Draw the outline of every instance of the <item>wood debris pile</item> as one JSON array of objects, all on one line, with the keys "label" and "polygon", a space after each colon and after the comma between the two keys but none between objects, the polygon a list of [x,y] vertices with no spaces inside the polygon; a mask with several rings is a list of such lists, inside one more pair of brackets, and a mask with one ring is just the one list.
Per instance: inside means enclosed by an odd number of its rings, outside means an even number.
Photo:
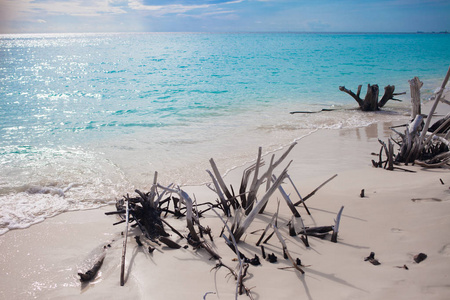
[{"label": "wood debris pile", "polygon": [[[119,215],[122,219],[113,225],[126,223],[123,246],[120,284],[125,285],[125,263],[127,239],[130,227],[141,232],[135,238],[139,246],[148,245],[150,254],[157,247],[166,246],[173,249],[192,247],[195,251],[206,251],[212,259],[217,261],[215,269],[225,267],[236,280],[236,295],[246,294],[249,298],[254,299],[251,291],[245,284],[245,277],[250,266],[259,266],[262,262],[257,253],[247,258],[239,249],[244,236],[257,216],[265,211],[268,201],[278,189],[292,213],[289,223],[280,228],[278,222],[279,202],[277,211],[270,213],[271,219],[264,227],[249,234],[263,231],[255,246],[260,247],[262,257],[269,262],[277,262],[275,253],[265,253],[264,245],[274,236],[278,239],[280,251],[298,272],[304,274],[302,262],[290,254],[283,236],[284,227],[289,228],[289,235],[298,238],[309,248],[308,236],[323,239],[331,232],[331,242],[337,242],[338,231],[343,207],[339,211],[334,225],[311,227],[306,227],[296,206],[302,205],[309,214],[305,201],[327,183],[338,175],[335,175],[322,184],[303,199],[287,172],[290,162],[277,177],[274,172],[297,143],[293,143],[277,160],[274,154],[268,166],[263,173],[262,168],[265,164],[261,156],[262,151],[260,147],[256,163],[244,171],[239,189],[239,194],[235,195],[233,187],[227,187],[213,159],[209,160],[213,171],[207,170],[213,182],[208,187],[217,194],[218,200],[198,203],[179,187],[171,185],[162,187],[157,181],[158,174],[156,172],[150,192],[146,193],[136,190],[137,197],[125,196],[116,202],[116,210],[105,214],[110,215]],[[217,247],[213,238],[216,229],[227,246],[236,254],[237,266],[228,266],[217,251]],[[207,212],[219,218],[223,226],[212,229],[201,225],[201,219]],[[292,184],[300,200],[294,203],[281,186],[286,182]],[[171,219],[185,220],[187,230],[176,230]],[[102,263],[94,263],[93,269],[88,271],[92,280]],[[183,240],[187,242],[186,246],[180,245]],[[86,280],[86,276],[79,275],[82,280]]]},{"label": "wood debris pile", "polygon": [[[391,128],[398,137],[392,137],[388,141],[387,145],[383,141],[379,140],[382,146],[379,153],[379,161],[372,160],[373,167],[382,167],[388,170],[401,169],[398,165],[403,164],[416,164],[427,168],[446,167],[450,166],[450,113],[436,121],[430,126],[438,104],[450,104],[449,102],[442,97],[446,85],[450,76],[450,67],[439,91],[436,94],[434,103],[428,116],[417,113],[421,111],[413,102],[413,119],[410,124],[404,125],[405,129],[404,134],[395,128]],[[418,84],[418,78],[417,77],[410,81],[411,87],[411,95],[415,96],[420,94],[419,90],[422,84]],[[399,150],[396,154],[394,148],[394,144],[398,145]],[[382,155],[384,151],[386,158],[384,161]]]}]

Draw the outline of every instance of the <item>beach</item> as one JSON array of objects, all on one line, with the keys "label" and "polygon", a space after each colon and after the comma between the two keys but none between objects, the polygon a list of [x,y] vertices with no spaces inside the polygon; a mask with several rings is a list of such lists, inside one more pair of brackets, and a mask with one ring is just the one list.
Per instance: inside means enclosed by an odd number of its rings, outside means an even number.
[{"label": "beach", "polygon": [[[323,239],[309,237],[310,247],[306,247],[298,236],[290,237],[287,226],[292,214],[278,190],[271,198],[265,212],[257,217],[238,245],[239,250],[248,257],[260,256],[261,266],[250,266],[244,282],[256,299],[450,299],[449,273],[450,267],[450,238],[446,232],[450,225],[450,176],[447,168],[427,169],[415,165],[401,166],[415,173],[398,170],[390,171],[372,166],[371,160],[376,158],[381,146],[377,139],[386,141],[392,133],[389,127],[405,123],[406,115],[403,121],[374,123],[365,127],[318,130],[301,139],[284,162],[292,161],[287,172],[301,194],[305,196],[333,175],[338,175],[319,190],[306,203],[312,215],[308,215],[301,205],[297,207],[306,227],[332,225],[340,208],[344,206],[336,244],[330,241],[330,236]],[[134,238],[140,232],[135,228],[130,230],[127,244],[125,286],[119,284],[121,256],[125,224],[113,225],[118,220],[118,216],[107,216],[104,212],[115,211],[114,204],[96,209],[63,213],[25,229],[11,230],[0,237],[0,267],[3,274],[0,295],[1,299],[180,299],[234,299],[236,287],[234,279],[226,268],[215,269],[217,262],[203,249],[184,248],[172,249],[165,246],[157,246],[155,251],[149,253],[147,244],[139,247]],[[261,233],[276,211],[279,200],[278,226],[292,256],[301,260],[304,275],[292,268],[289,260],[284,259],[280,242],[274,237],[264,245],[266,253],[273,253],[279,258],[275,264],[262,259],[260,247],[255,245]],[[208,212],[199,222],[212,229],[213,241],[205,238],[222,258],[223,263],[234,268],[237,264],[236,256],[219,235],[224,223],[212,212]],[[88,260],[102,251],[104,245],[107,249],[103,264],[95,280],[87,284],[80,284],[77,272],[86,266]],[[217,195],[204,185],[181,187],[199,203],[216,201]],[[233,170],[223,178],[237,190],[245,165]],[[168,216],[167,220],[184,235],[188,233],[185,221]],[[292,185],[287,182],[282,186],[295,202],[299,199]],[[445,116],[450,110],[448,105],[439,103],[439,115]],[[365,260],[372,251],[380,264],[376,266]],[[428,256],[423,262],[416,263],[413,256],[423,252]],[[172,238],[184,246],[188,244],[172,233]],[[278,158],[284,149],[274,153]],[[282,165],[273,172],[281,173]],[[270,154],[263,158],[269,163]],[[249,298],[244,293],[239,299]],[[450,99],[448,91],[445,99]],[[428,110],[432,102],[426,104]],[[361,197],[362,188],[365,196]]]}]

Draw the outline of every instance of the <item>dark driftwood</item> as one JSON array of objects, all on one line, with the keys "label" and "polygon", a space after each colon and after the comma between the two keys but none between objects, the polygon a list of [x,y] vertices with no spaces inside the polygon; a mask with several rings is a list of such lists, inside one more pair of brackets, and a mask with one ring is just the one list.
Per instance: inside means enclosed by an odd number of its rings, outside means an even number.
[{"label": "dark driftwood", "polygon": [[311,227],[303,229],[298,233],[300,234],[304,234],[308,236],[311,236],[320,238],[324,238],[328,233],[329,232],[333,231],[333,226],[320,226],[316,227]]},{"label": "dark driftwood", "polygon": [[85,282],[87,282],[93,280],[96,276],[103,263],[105,256],[101,256],[99,260],[95,262],[95,263],[92,268],[87,271],[84,273],[78,273],[78,274],[80,277],[80,281]]},{"label": "dark driftwood", "polygon": [[448,115],[441,119],[437,121],[432,125],[429,127],[428,131],[435,134],[444,133],[445,133],[449,132],[450,128],[450,114],[448,114]]},{"label": "dark driftwood", "polygon": [[299,113],[308,114],[316,113],[325,112],[337,110],[338,109],[322,109],[319,111],[293,111],[289,113],[291,114],[295,114]]},{"label": "dark driftwood", "polygon": [[294,206],[298,206],[299,204],[303,203],[309,198],[312,196],[321,188],[326,184],[336,177],[337,177],[337,174],[335,174],[320,185],[310,193],[302,199],[294,204]]},{"label": "dark driftwood", "polygon": [[354,98],[360,107],[362,111],[376,111],[383,107],[389,100],[393,100],[400,101],[399,99],[395,99],[394,96],[399,95],[406,94],[404,93],[394,93],[395,87],[394,85],[389,85],[385,87],[385,91],[383,97],[378,101],[379,93],[379,89],[378,85],[372,85],[368,84],[367,89],[366,95],[364,99],[360,98],[361,89],[362,85],[358,85],[358,89],[356,94],[342,86],[339,87],[339,90],[344,92],[348,94],[353,98]]},{"label": "dark driftwood", "polygon": [[[306,234],[301,236],[301,240],[302,240],[306,247],[310,247],[308,239],[308,235]],[[306,231],[305,226],[303,222],[302,218],[300,218],[300,222],[304,231]]]},{"label": "dark driftwood", "polygon": [[375,258],[375,253],[373,252],[371,252],[369,256],[364,259],[364,261],[369,261],[371,264],[376,265],[380,265],[380,262],[376,259]]},{"label": "dark driftwood", "polygon": [[160,243],[161,242],[170,248],[174,249],[178,249],[182,246],[177,243],[166,237],[162,236],[159,239]]},{"label": "dark driftwood", "polygon": [[420,253],[414,256],[414,260],[416,263],[420,263],[421,262],[427,258],[427,255],[424,253]]}]

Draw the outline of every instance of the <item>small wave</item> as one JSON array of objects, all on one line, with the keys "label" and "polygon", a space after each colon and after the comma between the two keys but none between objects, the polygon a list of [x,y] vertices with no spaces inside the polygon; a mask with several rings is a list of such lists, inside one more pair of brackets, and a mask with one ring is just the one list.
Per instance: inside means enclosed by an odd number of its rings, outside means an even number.
[{"label": "small wave", "polygon": [[163,123],[124,123],[119,125],[119,126],[128,127],[141,127],[150,128],[159,127],[163,127],[166,125]]},{"label": "small wave", "polygon": [[65,193],[73,187],[75,185],[72,183],[67,186],[68,187],[61,188],[50,186],[33,186],[27,189],[26,192],[30,194],[44,194],[57,195],[61,197],[65,197]]},{"label": "small wave", "polygon": [[121,73],[127,72],[127,70],[112,70],[110,71],[105,71],[106,74],[110,74]]},{"label": "small wave", "polygon": [[67,211],[95,208],[108,204],[128,190],[133,190],[132,186],[126,178],[122,170],[100,153],[96,153],[76,148],[60,148],[56,149],[27,146],[19,147],[3,147],[0,152],[0,164],[2,168],[0,175],[0,234],[12,229],[24,228],[48,218]]},{"label": "small wave", "polygon": [[129,109],[127,110],[119,110],[112,113],[112,115],[117,115],[132,114],[136,113],[139,111],[136,109]]}]

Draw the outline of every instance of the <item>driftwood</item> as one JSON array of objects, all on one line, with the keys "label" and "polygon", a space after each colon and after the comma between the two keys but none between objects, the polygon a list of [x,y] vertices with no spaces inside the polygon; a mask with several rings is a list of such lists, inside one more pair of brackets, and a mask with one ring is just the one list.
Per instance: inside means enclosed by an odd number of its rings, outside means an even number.
[{"label": "driftwood", "polygon": [[286,255],[293,265],[293,267],[297,270],[302,274],[306,273],[298,266],[296,261],[293,259],[288,250],[285,242],[284,239],[276,226],[273,226],[273,228],[279,240],[282,245],[283,253]]},{"label": "driftwood", "polygon": [[254,177],[248,194],[247,205],[245,209],[247,215],[252,211],[251,207],[253,207],[253,203],[255,202],[257,193],[259,188],[265,180],[270,180],[270,177],[273,171],[287,156],[293,148],[297,143],[293,142],[288,148],[280,157],[279,159],[271,164],[266,172],[258,178],[259,167],[261,164],[261,148],[259,148],[258,157],[254,173]]},{"label": "driftwood", "polygon": [[423,261],[427,258],[427,255],[424,253],[420,253],[416,255],[415,254],[414,258],[413,258],[416,263],[419,263]]},{"label": "driftwood", "polygon": [[104,247],[101,247],[100,251],[98,251],[99,249],[94,250],[89,256],[85,263],[87,266],[87,271],[85,267],[84,269],[85,271],[79,270],[78,275],[80,277],[80,281],[83,282],[88,282],[94,279],[95,279],[96,276],[102,265],[106,255],[106,250],[107,246],[102,246]]},{"label": "driftwood", "polygon": [[105,256],[103,256],[94,264],[92,268],[87,271],[83,273],[79,272],[78,274],[80,277],[80,281],[85,282],[87,282],[93,280],[96,276],[103,263]]},{"label": "driftwood", "polygon": [[[378,163],[373,161],[374,167],[383,167],[383,161],[381,157],[381,153],[384,148],[388,160],[384,164],[384,168],[389,170],[402,169],[394,166],[403,163],[407,165],[411,163],[420,165],[424,167],[440,167],[447,166],[450,162],[450,143],[448,139],[450,134],[446,133],[450,128],[450,114],[439,120],[430,126],[433,116],[440,101],[444,90],[450,76],[450,67],[441,86],[437,93],[435,101],[424,124],[423,116],[419,114],[415,116],[413,121],[405,128],[405,132],[401,133],[393,128],[390,128],[398,135],[398,139],[393,141],[400,147],[399,153],[395,154],[393,145],[389,144],[389,148],[381,140],[382,148],[380,151],[380,158]],[[420,81],[414,85],[421,85]],[[413,81],[418,81],[417,76]],[[439,134],[445,134],[445,136],[439,136]]]},{"label": "driftwood", "polygon": [[371,264],[376,265],[380,265],[380,264],[379,260],[375,258],[375,253],[373,252],[371,252],[369,256],[364,259],[364,261],[369,261]]},{"label": "driftwood", "polygon": [[[153,242],[159,245],[162,243],[171,248],[177,249],[182,246],[168,238],[169,234],[164,230],[164,224],[179,236],[186,239],[194,248],[203,248],[215,259],[221,258],[212,248],[209,244],[199,238],[193,223],[197,223],[200,230],[211,237],[210,232],[201,226],[198,220],[199,213],[193,206],[193,202],[189,195],[182,190],[178,188],[163,187],[157,183],[157,173],[155,173],[154,181],[150,192],[146,194],[136,190],[139,197],[131,198],[127,195],[124,199],[116,201],[116,212],[106,212],[107,215],[117,214],[121,215],[125,214],[126,229],[124,234],[124,238],[121,267],[120,284],[124,286],[125,280],[125,260],[129,223],[135,223],[134,226],[138,226],[144,235]],[[186,217],[186,221],[189,234],[185,237],[172,226],[160,218],[163,211],[170,213],[177,217]],[[180,198],[169,197],[165,200],[161,200],[161,195],[156,198],[158,186],[164,191],[178,194]],[[174,207],[173,211],[168,209],[170,202],[172,202]],[[167,203],[167,208],[161,207]],[[123,222],[115,222],[118,224]]]},{"label": "driftwood", "polygon": [[174,249],[178,249],[181,248],[181,245],[173,241],[167,237],[162,236],[160,237],[159,238],[160,243],[161,242],[170,248]]},{"label": "driftwood", "polygon": [[402,101],[393,97],[396,96],[405,94],[405,92],[401,93],[394,93],[395,87],[394,85],[390,85],[386,86],[384,94],[380,100],[378,100],[379,94],[379,89],[378,85],[372,85],[368,84],[367,89],[366,95],[364,99],[360,98],[361,89],[362,85],[358,85],[358,89],[356,94],[350,90],[346,89],[345,86],[340,86],[339,90],[344,92],[348,94],[355,99],[362,111],[376,111],[383,107],[389,100]]},{"label": "driftwood", "polygon": [[123,249],[122,253],[121,268],[120,281],[120,285],[123,286],[125,282],[124,277],[125,270],[125,266],[126,250],[128,233],[129,223],[129,204],[127,201],[126,208],[126,228],[124,236]]},{"label": "driftwood", "polygon": [[[229,190],[212,158],[210,161],[213,172],[207,171],[212,181],[210,188],[216,192],[219,198],[216,203],[206,202],[198,204],[184,191],[180,187],[171,185],[163,186],[158,183],[156,172],[150,191],[146,193],[136,190],[137,197],[131,197],[127,194],[123,199],[116,201],[116,212],[106,212],[107,215],[118,215],[123,219],[113,225],[126,223],[122,255],[120,284],[125,285],[125,264],[127,240],[129,227],[141,229],[142,235],[158,246],[147,245],[151,254],[157,247],[166,246],[173,249],[178,249],[182,247],[179,241],[175,242],[166,231],[167,227],[180,238],[185,240],[195,249],[204,249],[218,262],[213,269],[224,267],[229,270],[236,280],[236,296],[244,294],[253,299],[250,288],[246,287],[244,280],[251,265],[258,265],[262,263],[257,255],[247,257],[238,249],[238,244],[258,214],[262,212],[273,194],[278,190],[284,198],[292,213],[290,224],[290,235],[297,236],[296,222],[300,222],[301,228],[299,234],[306,247],[309,247],[308,235],[323,238],[328,232],[333,231],[333,236],[337,236],[339,225],[340,213],[334,226],[325,226],[309,228],[305,227],[303,220],[288,195],[281,186],[284,180],[288,178],[302,202],[302,198],[293,181],[287,174],[287,170],[291,163],[289,161],[279,175],[274,174],[277,166],[284,160],[295,145],[294,142],[277,160],[273,154],[266,171],[262,171],[261,167],[265,164],[262,158],[262,151],[259,147],[257,162],[243,172],[239,194],[235,195],[231,184]],[[200,219],[205,211],[212,211],[222,220],[224,226],[220,235],[232,251],[236,254],[239,264],[237,268],[232,268],[224,264],[219,254],[203,239],[204,235],[208,235],[212,242],[211,228],[201,226]],[[290,260],[294,268],[303,274],[301,261],[292,257],[277,226],[278,213],[280,201],[278,201],[277,211],[273,215],[258,241],[257,245],[268,242],[271,237],[275,235],[279,240],[285,258]],[[186,221],[187,235],[181,233],[163,217],[170,215],[178,219],[183,217]],[[93,268],[84,273],[79,274],[81,280],[89,280],[93,278],[103,262],[103,258],[94,264]],[[274,253],[266,255],[261,245],[262,256],[270,262],[276,262],[277,258]],[[336,176],[336,174],[307,196],[312,196],[317,190]],[[144,246],[138,234],[135,238],[139,246]],[[266,192],[258,192],[264,183]],[[218,210],[222,211],[227,220],[223,219]],[[273,231],[266,237],[270,227]],[[206,210],[199,208],[207,204]],[[226,228],[228,236],[223,233]],[[231,226],[227,225],[231,219]]]},{"label": "driftwood", "polygon": [[[312,215],[311,214],[308,208],[305,203],[305,202],[297,188],[294,183],[290,176],[288,174],[288,178],[294,189],[296,193],[300,199],[300,201],[299,201],[304,207],[308,214],[308,215]],[[292,204],[295,206],[296,206],[296,204]]]},{"label": "driftwood", "polygon": [[[299,218],[301,217],[298,211],[297,210],[289,197],[282,187],[281,183],[278,187],[279,190],[286,202],[293,215],[297,218]],[[276,177],[275,175],[272,175],[272,181],[275,182],[277,178]],[[288,177],[288,176],[289,175],[285,176]]]},{"label": "driftwood", "polygon": [[167,187],[162,186],[158,184],[158,187],[164,189],[173,193],[177,193],[180,197],[181,202],[186,205],[186,217],[187,227],[189,231],[189,235],[188,235],[187,239],[190,244],[196,248],[202,248],[206,250],[214,259],[219,259],[220,255],[214,251],[210,245],[205,241],[201,240],[196,231],[194,226],[194,222],[199,223],[195,216],[193,210],[193,202],[189,195],[184,191],[179,188],[175,189],[171,189]]},{"label": "driftwood", "polygon": [[309,114],[316,113],[325,112],[337,110],[338,109],[328,109],[324,108],[319,111],[293,111],[289,113],[292,114],[298,114],[296,113]]},{"label": "driftwood", "polygon": [[233,234],[236,240],[239,241],[242,236],[248,228],[259,212],[269,199],[273,193],[287,176],[287,170],[285,169],[280,175],[263,197],[255,206],[241,223],[236,224],[236,228]]},{"label": "driftwood", "polygon": [[238,298],[238,294],[241,295],[245,289],[247,297],[248,296],[253,299],[250,289],[246,288],[243,283],[243,279],[245,276],[243,273],[244,267],[246,272],[248,264],[246,268],[242,260],[240,253],[238,249],[237,242],[234,237],[231,230],[221,216],[213,209],[212,209],[215,214],[220,218],[224,225],[224,226],[228,231],[230,235],[232,242],[227,239],[225,235],[223,235],[224,239],[229,241],[228,245],[232,244],[235,253],[236,253],[239,264],[239,273],[237,274],[230,268],[223,264],[223,263],[219,258],[219,264],[216,265],[216,268],[223,266],[227,267],[234,276],[237,282],[235,298],[236,299]]},{"label": "driftwood", "polygon": [[333,226],[319,226],[317,227],[307,227],[303,229],[299,233],[299,234],[303,234],[307,236],[311,236],[323,239],[328,233],[329,232],[333,231]]},{"label": "driftwood", "polygon": [[259,246],[262,241],[262,240],[270,227],[273,226],[275,220],[275,223],[278,215],[278,209],[277,211],[273,216],[271,220],[267,225],[260,237],[256,244],[256,246]]},{"label": "driftwood", "polygon": [[[308,239],[308,235],[306,234],[305,234],[301,236],[301,239],[304,243],[306,247],[310,247]],[[302,218],[300,216],[299,220],[301,224],[302,228],[302,231],[305,232],[306,232],[306,229]],[[292,222],[294,222],[294,218],[292,218]],[[294,229],[295,231],[295,227],[294,225]]]},{"label": "driftwood", "polygon": [[[262,151],[261,147],[259,148],[256,163],[245,170],[241,181],[241,185],[239,191],[241,200],[240,204],[236,202],[236,198],[230,194],[225,192],[226,185],[223,180],[213,159],[209,159],[214,172],[207,171],[210,175],[213,181],[216,192],[222,204],[224,213],[228,216],[230,205],[235,210],[234,223],[231,229],[233,235],[237,242],[239,241],[258,213],[262,213],[270,197],[279,187],[287,175],[287,169],[290,163],[286,167],[279,177],[271,183],[266,183],[266,191],[262,198],[255,204],[260,186],[266,181],[272,181],[273,173],[274,169],[284,160],[297,143],[293,143],[288,148],[276,161],[273,156],[266,172],[260,175],[260,169],[264,164],[262,157]],[[249,187],[250,176],[252,172],[254,174]]]},{"label": "driftwood", "polygon": [[344,209],[344,206],[342,206],[338,213],[336,218],[334,227],[333,228],[333,233],[331,239],[332,242],[336,243],[337,241],[337,237],[339,229],[340,221],[343,209]]},{"label": "driftwood", "polygon": [[413,119],[417,116],[421,114],[421,102],[420,89],[423,85],[423,82],[420,81],[418,77],[414,77],[413,79],[409,80],[410,88],[411,100],[412,108],[411,115]]},{"label": "driftwood", "polygon": [[306,196],[302,198],[297,202],[293,204],[296,206],[297,206],[302,203],[304,203],[307,199],[311,197],[320,189],[325,185],[336,177],[337,177],[337,174],[335,174],[320,185],[310,193]]}]

